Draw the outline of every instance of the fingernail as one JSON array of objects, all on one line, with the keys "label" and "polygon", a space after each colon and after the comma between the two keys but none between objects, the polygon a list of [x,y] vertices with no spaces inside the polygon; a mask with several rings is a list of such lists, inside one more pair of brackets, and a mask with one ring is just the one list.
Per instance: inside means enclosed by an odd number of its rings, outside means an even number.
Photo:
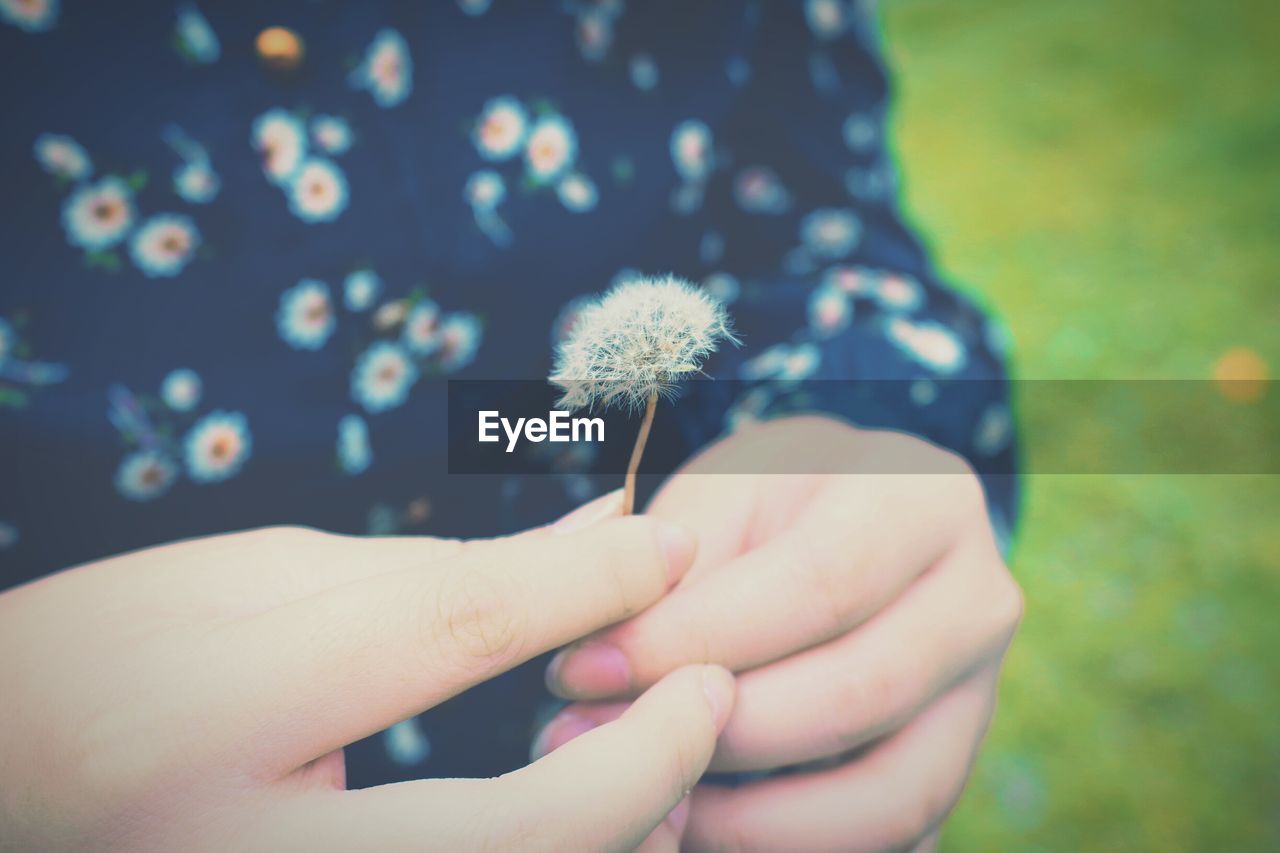
[{"label": "fingernail", "polygon": [[562,535],[576,532],[607,518],[620,515],[623,501],[623,489],[618,489],[597,498],[575,509],[552,524],[550,529],[554,534]]},{"label": "fingernail", "polygon": [[597,726],[593,721],[570,711],[562,713],[545,726],[532,743],[530,753],[531,760],[535,761]]},{"label": "fingernail", "polygon": [[621,650],[607,643],[591,641],[580,646],[564,649],[554,657],[547,670],[548,685],[554,692],[559,688],[567,689],[576,694],[597,696],[624,693],[631,687],[631,676],[629,662]]},{"label": "fingernail", "polygon": [[677,837],[681,837],[687,824],[690,810],[690,800],[687,796],[674,807],[665,820],[668,825]]},{"label": "fingernail", "polygon": [[702,674],[702,683],[704,694],[714,722],[717,733],[722,730],[731,710],[734,696],[734,680],[730,671],[718,666],[704,666]]},{"label": "fingernail", "polygon": [[697,546],[697,541],[693,533],[684,527],[664,520],[655,521],[657,540],[666,562],[668,586],[673,587],[684,575],[692,564]]}]

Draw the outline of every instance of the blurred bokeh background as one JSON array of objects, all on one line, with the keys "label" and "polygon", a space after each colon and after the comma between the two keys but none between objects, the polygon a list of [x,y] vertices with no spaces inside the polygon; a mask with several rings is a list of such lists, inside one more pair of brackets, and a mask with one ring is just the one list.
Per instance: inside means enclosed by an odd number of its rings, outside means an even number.
[{"label": "blurred bokeh background", "polygon": [[[908,209],[932,240],[941,266],[1005,318],[1013,335],[1016,373],[1021,378],[1211,378],[1215,372],[1241,376],[1280,365],[1280,61],[1280,6],[1267,2],[947,0],[887,0],[879,12],[898,91],[894,129]],[[1027,595],[1027,617],[1008,664],[999,712],[973,782],[943,836],[943,847],[956,850],[1280,849],[1280,478],[1261,476],[1076,476],[1031,474],[1012,563]]]}]

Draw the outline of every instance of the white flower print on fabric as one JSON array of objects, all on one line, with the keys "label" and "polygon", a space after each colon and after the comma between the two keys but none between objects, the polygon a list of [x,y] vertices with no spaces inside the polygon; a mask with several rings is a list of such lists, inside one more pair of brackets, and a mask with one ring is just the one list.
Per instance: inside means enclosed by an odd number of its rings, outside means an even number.
[{"label": "white flower print on fabric", "polygon": [[584,294],[573,298],[562,307],[552,325],[551,334],[551,341],[553,348],[559,345],[573,330],[583,310],[597,301],[597,296]]},{"label": "white flower print on fabric", "polygon": [[744,212],[775,215],[784,213],[791,208],[791,196],[773,170],[763,166],[753,166],[742,169],[737,175],[734,182],[734,196],[737,203]]},{"label": "white flower print on fabric", "polygon": [[604,9],[583,8],[577,16],[577,25],[573,30],[573,36],[577,41],[577,49],[584,59],[590,63],[597,63],[609,54],[609,47],[613,47],[613,15]]},{"label": "white flower print on fabric", "polygon": [[933,381],[926,379],[917,379],[910,384],[908,391],[911,401],[918,406],[924,407],[930,405],[937,400],[938,392],[937,386]]},{"label": "white flower print on fabric", "polygon": [[772,389],[766,386],[752,388],[731,404],[726,411],[724,418],[725,431],[730,433],[761,421],[776,397]]},{"label": "white flower print on fabric", "polygon": [[349,414],[340,419],[338,429],[337,449],[339,464],[343,472],[349,475],[357,475],[367,470],[372,462],[372,456],[367,425],[363,418],[354,414]]},{"label": "white flower print on fabric", "polygon": [[465,198],[472,207],[478,211],[482,210],[491,211],[501,204],[506,196],[506,186],[501,176],[495,171],[486,169],[473,173],[468,180],[464,192]]},{"label": "white flower print on fabric", "polygon": [[479,16],[488,11],[492,3],[492,0],[457,0],[459,8],[466,14],[470,16]]},{"label": "white flower print on fabric", "polygon": [[811,377],[817,370],[821,363],[821,352],[817,345],[809,341],[795,345],[785,344],[774,345],[757,356],[743,363],[739,370],[741,378],[748,380],[760,380],[767,379],[800,381]]},{"label": "white flower print on fabric", "polygon": [[963,369],[967,361],[967,353],[964,346],[952,330],[936,322],[926,321],[915,323],[902,317],[896,317],[887,324],[886,331],[889,338],[903,352],[917,362],[939,374],[950,375]]},{"label": "white flower print on fabric", "polygon": [[528,129],[529,121],[527,112],[518,99],[508,95],[503,95],[489,100],[484,106],[472,130],[472,141],[480,155],[487,160],[502,161],[513,157],[520,151]]},{"label": "white flower print on fabric", "polygon": [[728,306],[733,303],[739,298],[741,291],[741,285],[736,276],[726,272],[716,272],[707,276],[702,283],[703,289],[713,298]]},{"label": "white flower print on fabric", "polygon": [[328,285],[314,279],[304,279],[282,294],[275,321],[282,339],[297,350],[320,350],[335,336],[342,336],[342,350],[357,352],[348,380],[349,397],[367,414],[377,414],[403,405],[416,382],[424,376],[433,378],[462,369],[473,360],[483,333],[481,319],[465,311],[445,314],[421,286],[404,296],[387,298],[382,295],[386,287],[375,270],[363,266],[349,274],[344,282],[344,301],[352,312],[371,312],[367,320],[338,315],[333,306]]},{"label": "white flower print on fabric", "polygon": [[441,347],[442,342],[440,310],[435,303],[424,298],[410,309],[404,320],[402,335],[402,340],[406,348],[415,355],[422,356],[431,354]]},{"label": "white flower print on fabric", "polygon": [[177,465],[163,452],[152,449],[137,450],[126,456],[119,465],[115,477],[115,485],[118,493],[131,500],[141,502],[151,500],[165,494],[177,479],[179,472]]},{"label": "white flower print on fabric", "polygon": [[374,414],[398,407],[406,401],[410,389],[419,377],[419,369],[400,345],[384,341],[377,341],[359,356],[351,377],[351,397],[368,412]]},{"label": "white flower print on fabric", "polygon": [[897,273],[885,272],[878,276],[873,293],[876,300],[884,310],[906,312],[915,311],[923,305],[925,298],[924,288],[914,278]]},{"label": "white flower print on fabric", "polygon": [[307,136],[302,122],[295,116],[281,108],[274,108],[256,118],[252,126],[251,141],[253,149],[258,152],[264,173],[271,182],[280,185],[287,185],[293,176],[299,169],[307,154]]},{"label": "white flower print on fabric", "polygon": [[473,215],[478,228],[496,245],[500,247],[508,246],[511,241],[511,232],[509,227],[498,212],[497,208],[506,197],[507,192],[505,182],[497,172],[487,169],[471,174],[464,189],[464,197],[472,208]]},{"label": "white flower print on fabric", "polygon": [[656,62],[650,54],[642,53],[632,57],[629,63],[629,72],[632,83],[639,89],[643,91],[651,91],[657,86],[659,79],[659,72]]},{"label": "white flower print on fabric", "polygon": [[337,218],[346,209],[348,201],[348,184],[344,173],[334,162],[321,158],[311,158],[301,168],[291,182],[289,189],[289,209],[299,218],[308,223],[330,222]]},{"label": "white flower print on fabric", "polygon": [[200,235],[190,217],[177,214],[157,214],[146,221],[134,234],[130,242],[130,254],[136,266],[149,278],[174,277],[187,266],[200,244]]},{"label": "white flower print on fabric", "polygon": [[183,162],[174,172],[173,181],[175,193],[184,200],[196,204],[208,203],[216,197],[221,187],[220,178],[213,169],[206,149],[174,124],[165,127],[162,136],[167,145],[174,151]]},{"label": "white flower print on fabric", "polygon": [[817,38],[824,40],[834,39],[846,31],[851,23],[853,12],[849,0],[805,0],[805,16],[810,29]]},{"label": "white flower print on fabric", "polygon": [[180,54],[189,61],[196,64],[212,64],[220,58],[220,44],[216,34],[203,14],[191,3],[182,3],[178,9],[177,21],[175,33],[175,45]]},{"label": "white flower print on fabric", "polygon": [[846,257],[852,253],[858,244],[862,231],[861,222],[851,209],[818,209],[804,217],[801,223],[801,238],[805,248],[815,257],[831,260],[836,260]]},{"label": "white flower print on fabric", "polygon": [[707,231],[703,236],[699,245],[699,258],[705,265],[715,265],[723,258],[725,246],[725,239],[721,233],[714,231]]},{"label": "white flower print on fabric", "polygon": [[868,114],[855,112],[848,116],[842,126],[842,134],[845,142],[849,149],[855,152],[866,152],[873,148],[879,137],[879,127],[875,118]]},{"label": "white flower print on fabric", "polygon": [[91,160],[84,148],[71,137],[59,134],[44,133],[37,138],[34,145],[34,151],[37,161],[46,172],[62,180],[77,181],[89,177],[93,168]]},{"label": "white flower print on fabric", "polygon": [[16,347],[16,336],[12,325],[2,317],[0,317],[0,363],[2,363],[9,357]]},{"label": "white flower print on fabric", "polygon": [[818,47],[810,51],[808,63],[811,81],[816,91],[826,95],[836,95],[841,88],[841,79],[834,63],[830,55],[824,47]]},{"label": "white flower print on fabric", "polygon": [[302,350],[317,350],[324,346],[334,331],[335,319],[329,288],[326,283],[313,279],[304,279],[282,293],[276,315],[277,328],[282,339],[292,348]]},{"label": "white flower print on fabric", "polygon": [[566,170],[572,166],[577,153],[577,136],[573,127],[564,117],[552,114],[539,118],[530,130],[525,146],[525,159],[528,177],[536,183],[542,184],[551,182]]},{"label": "white flower print on fabric", "polygon": [[889,198],[896,186],[897,180],[895,171],[890,163],[882,162],[868,167],[852,167],[845,172],[845,186],[848,193],[856,199],[867,202],[881,201]]},{"label": "white flower print on fabric", "polygon": [[26,32],[33,33],[47,32],[55,26],[59,12],[60,0],[0,0],[0,20],[13,25]]},{"label": "white flower print on fabric", "polygon": [[[189,414],[199,403],[202,393],[200,378],[193,370],[179,369],[169,373],[161,384],[160,399],[136,396],[123,386],[113,385],[108,390],[108,418],[126,444],[133,448],[122,460],[115,475],[115,488],[125,498],[136,501],[152,500],[168,492],[183,471],[177,460],[184,459],[188,479],[201,484],[225,480],[238,473],[250,455],[251,441],[246,418],[239,412],[213,411],[187,428]],[[185,436],[180,440],[173,438],[185,429]]]},{"label": "white flower print on fabric", "polygon": [[706,183],[715,165],[712,135],[707,125],[697,119],[688,119],[677,124],[672,133],[669,144],[670,154],[677,173],[683,182],[673,190],[670,203],[674,212],[683,215],[690,215],[700,208],[704,200]]},{"label": "white flower print on fabric", "polygon": [[245,416],[241,413],[217,410],[204,416],[189,431],[184,442],[186,470],[189,477],[197,483],[212,483],[226,480],[238,473],[251,454],[252,441]]},{"label": "white flower print on fabric", "polygon": [[0,408],[20,408],[26,406],[34,389],[64,381],[70,373],[65,365],[49,362],[30,360],[30,344],[21,339],[14,323],[0,315]]},{"label": "white flower print on fabric", "polygon": [[431,753],[430,741],[415,717],[396,724],[385,730],[382,736],[384,745],[388,758],[395,763],[402,766],[413,766],[421,764],[428,759]]},{"label": "white flower print on fabric", "polygon": [[670,202],[673,211],[682,215],[689,215],[697,211],[702,205],[705,195],[705,185],[701,183],[684,183],[674,189],[672,193]]},{"label": "white flower print on fabric", "polygon": [[352,132],[349,124],[344,118],[328,115],[317,115],[312,118],[310,122],[311,141],[317,149],[332,155],[339,155],[348,151],[352,143]]},{"label": "white flower print on fabric", "polygon": [[874,285],[874,275],[870,270],[855,266],[839,265],[829,268],[823,275],[823,286],[828,287],[851,296],[861,296],[870,293]]},{"label": "white flower print on fabric", "polygon": [[199,376],[191,369],[177,369],[170,372],[163,380],[161,386],[161,398],[168,407],[177,412],[187,412],[193,410],[200,402],[202,391],[202,384]]},{"label": "white flower print on fabric", "polygon": [[382,290],[382,280],[372,269],[358,269],[347,275],[344,281],[344,303],[348,310],[359,312],[368,310],[373,304]]},{"label": "white flower print on fabric", "polygon": [[685,180],[691,182],[701,182],[707,178],[715,164],[711,131],[705,123],[694,118],[682,122],[675,127],[671,135],[670,146],[671,156],[677,172]]},{"label": "white flower print on fabric", "polygon": [[106,250],[119,243],[134,224],[135,216],[132,191],[122,178],[108,176],[78,189],[67,198],[62,208],[62,219],[67,238],[72,245],[91,252]]},{"label": "white flower print on fabric", "polygon": [[824,285],[815,289],[809,298],[808,309],[809,327],[818,338],[829,338],[848,328],[852,320],[854,309],[852,298],[847,294],[835,288]]},{"label": "white flower print on fabric", "polygon": [[205,204],[216,198],[221,186],[220,178],[212,169],[208,162],[190,162],[180,166],[175,170],[173,178],[174,190],[179,197],[188,202],[195,204]]},{"label": "white flower print on fabric", "polygon": [[[572,123],[545,99],[526,104],[508,94],[487,99],[471,128],[471,141],[479,156],[495,166],[474,172],[467,179],[461,194],[472,210],[477,227],[494,245],[505,248],[513,243],[513,233],[498,208],[509,199],[508,186],[520,182],[525,190],[553,189],[564,208],[575,213],[585,213],[595,209],[599,194],[597,184],[576,166],[578,155],[578,138]],[[515,160],[519,153],[524,172],[505,176],[497,170],[500,164]]]},{"label": "white flower print on fabric", "polygon": [[984,410],[973,435],[973,447],[980,455],[993,456],[1004,450],[1008,445],[1012,437],[1012,419],[1008,406],[1003,403],[992,403]]},{"label": "white flower print on fabric", "polygon": [[446,372],[454,372],[470,364],[474,358],[482,336],[482,325],[478,317],[467,312],[457,312],[446,317],[440,328],[441,347],[438,354],[440,369]]},{"label": "white flower print on fabric", "polygon": [[561,179],[557,185],[557,194],[566,209],[575,213],[581,213],[588,212],[595,208],[598,198],[596,186],[588,177],[579,172],[572,172]]},{"label": "white flower print on fabric", "polygon": [[368,90],[378,107],[391,108],[403,103],[412,91],[412,77],[413,67],[408,45],[404,38],[394,29],[387,28],[378,32],[367,50],[363,61],[350,75],[349,82],[354,88]]}]

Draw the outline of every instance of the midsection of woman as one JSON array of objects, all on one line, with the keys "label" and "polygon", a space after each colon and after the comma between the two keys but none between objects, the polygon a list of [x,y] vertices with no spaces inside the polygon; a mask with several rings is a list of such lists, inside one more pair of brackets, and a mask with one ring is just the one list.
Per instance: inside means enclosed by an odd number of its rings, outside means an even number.
[{"label": "midsection of woman", "polygon": [[[711,375],[739,380],[734,397],[775,380],[889,379],[901,385],[895,404],[866,411],[835,381],[805,406],[916,433],[1005,471],[1012,455],[1001,356],[991,322],[941,284],[919,244],[900,220],[885,139],[887,87],[874,46],[874,23],[845,4],[639,3],[366,3],[337,6],[300,2],[146,8],[67,4],[53,20],[0,27],[0,97],[8,127],[0,145],[9,194],[0,243],[12,265],[0,299],[0,416],[9,485],[0,496],[0,577],[6,587],[72,564],[180,537],[281,522],[349,532],[493,535],[551,519],[606,485],[586,474],[526,479],[446,475],[444,378],[541,378],[577,299],[637,273],[677,273],[728,302],[746,345],[711,363]],[[493,775],[525,762],[535,722],[552,708],[537,664],[496,680],[348,752],[353,786],[420,775]],[[709,440],[731,425],[736,398],[721,411],[692,411],[693,433]],[[1007,527],[1015,503],[1011,480],[987,480],[996,528]],[[949,404],[950,380],[982,379]],[[786,399],[769,397],[753,417],[783,410]]]}]

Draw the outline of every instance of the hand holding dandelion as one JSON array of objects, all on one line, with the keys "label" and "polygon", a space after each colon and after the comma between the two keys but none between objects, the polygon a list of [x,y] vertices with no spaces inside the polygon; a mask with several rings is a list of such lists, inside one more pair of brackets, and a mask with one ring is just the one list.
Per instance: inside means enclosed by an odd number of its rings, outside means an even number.
[{"label": "hand holding dandelion", "polygon": [[737,344],[723,305],[697,288],[674,276],[634,279],[618,286],[582,310],[574,326],[557,349],[555,370],[549,380],[565,391],[558,404],[569,409],[621,406],[633,411],[644,408],[644,415],[626,474],[623,515],[633,513],[636,475],[660,397],[674,397],[678,381],[700,370],[702,362],[724,339]]}]

